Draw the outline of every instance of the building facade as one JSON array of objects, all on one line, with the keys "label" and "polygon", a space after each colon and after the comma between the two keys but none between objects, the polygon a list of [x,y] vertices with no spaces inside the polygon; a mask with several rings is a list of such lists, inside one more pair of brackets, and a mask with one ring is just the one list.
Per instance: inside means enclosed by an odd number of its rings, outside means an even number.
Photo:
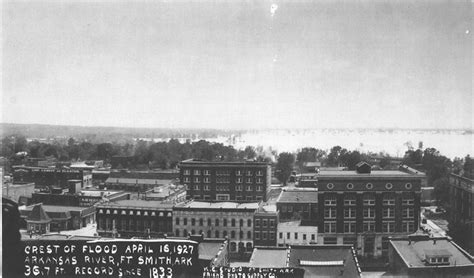
[{"label": "building facade", "polygon": [[202,234],[207,238],[228,238],[230,242],[230,253],[247,253],[252,251],[253,245],[253,220],[254,214],[260,204],[256,203],[245,203],[225,202],[217,203],[193,201],[188,202],[174,206],[173,211],[174,236],[184,236],[198,234]]},{"label": "building facade", "polygon": [[58,168],[43,168],[39,167],[17,166],[13,166],[13,182],[33,182],[38,187],[55,187],[68,188],[68,180],[80,180],[82,188],[92,186],[92,175],[91,171],[85,170],[70,169]]},{"label": "building facade", "polygon": [[317,244],[318,234],[318,226],[305,226],[301,225],[301,220],[296,221],[291,221],[278,223],[277,232],[277,244],[279,247],[293,245],[302,245]]},{"label": "building facade", "polygon": [[364,164],[355,171],[321,171],[318,175],[319,216],[317,220],[320,239],[323,244],[354,244],[359,254],[368,257],[374,257],[387,256],[388,248],[388,236],[405,235],[415,232],[419,227],[421,184],[425,178],[424,174],[414,174],[401,171],[372,171]]},{"label": "building facade", "polygon": [[317,189],[303,188],[294,188],[290,189],[286,189],[282,190],[276,202],[277,208],[279,212],[280,222],[300,220],[306,224],[316,224],[319,216],[318,195]]},{"label": "building facade", "polygon": [[467,177],[454,174],[451,174],[449,178],[450,187],[449,196],[450,200],[449,215],[449,222],[468,230],[464,233],[469,237],[464,240],[462,247],[467,250],[470,254],[474,254],[474,180]]},{"label": "building facade", "polygon": [[260,162],[208,162],[193,160],[186,160],[179,163],[180,171],[180,182],[187,186],[187,199],[206,201],[221,201],[246,202],[265,201],[267,190],[270,186],[271,182],[271,168],[268,163]]},{"label": "building facade", "polygon": [[254,246],[276,246],[277,240],[276,241],[277,230],[277,226],[279,221],[279,217],[276,205],[272,204],[261,204],[257,210],[254,215]]},{"label": "building facade", "polygon": [[99,204],[97,207],[97,231],[100,236],[125,238],[138,237],[150,238],[163,236],[172,234],[172,205],[156,201],[132,200],[122,200],[118,201]]}]

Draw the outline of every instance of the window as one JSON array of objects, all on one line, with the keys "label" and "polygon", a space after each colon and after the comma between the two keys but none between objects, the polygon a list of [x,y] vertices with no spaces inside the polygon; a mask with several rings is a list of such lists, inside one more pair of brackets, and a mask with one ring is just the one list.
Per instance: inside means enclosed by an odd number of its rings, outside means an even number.
[{"label": "window", "polygon": [[356,205],[356,201],[355,198],[346,198],[344,201],[344,205],[347,206],[349,206]]},{"label": "window", "polygon": [[253,220],[249,219],[247,221],[247,226],[250,227],[252,226],[252,221]]},{"label": "window", "polygon": [[217,170],[216,173],[217,176],[229,176],[230,174],[231,173],[227,170]]},{"label": "window", "polygon": [[231,238],[234,239],[235,237],[235,231],[231,231]]},{"label": "window", "polygon": [[279,232],[279,239],[283,239],[283,233],[281,232]]},{"label": "window", "polygon": [[328,183],[327,186],[328,189],[333,189],[334,188],[334,184],[330,183]]},{"label": "window", "polygon": [[204,170],[204,174],[205,176],[209,176],[210,174],[210,170]]},{"label": "window", "polygon": [[304,241],[308,240],[307,239],[307,235],[305,234],[302,235]]},{"label": "window", "polygon": [[275,232],[271,231],[269,233],[269,239],[271,240],[275,240]]},{"label": "window", "polygon": [[393,184],[389,183],[388,182],[385,186],[387,190],[388,189],[389,190],[393,188]]},{"label": "window", "polygon": [[324,244],[337,244],[337,237],[324,237],[324,241],[323,239]]},{"label": "window", "polygon": [[347,208],[344,208],[344,218],[355,218],[356,216],[356,209],[351,207]]},{"label": "window", "polygon": [[275,220],[271,219],[270,221],[269,219],[269,227],[271,228],[275,227]]},{"label": "window", "polygon": [[375,218],[375,209],[373,208],[364,208],[363,211],[363,217],[366,218]]},{"label": "window", "polygon": [[194,181],[195,183],[199,183],[200,182],[200,178],[198,177],[194,177]]},{"label": "window", "polygon": [[255,227],[260,227],[260,219],[256,219],[255,222]]},{"label": "window", "polygon": [[336,197],[328,197],[325,199],[325,203],[323,203],[327,206],[336,206]]},{"label": "window", "polygon": [[257,178],[256,181],[257,184],[262,184],[263,182],[262,178]]},{"label": "window", "polygon": [[184,181],[185,183],[189,183],[190,182],[190,178],[188,177],[184,177]]},{"label": "window", "polygon": [[353,189],[354,187],[355,186],[351,183],[348,183],[346,187],[348,188],[346,189]]},{"label": "window", "polygon": [[236,176],[242,176],[242,171],[238,170],[235,172]]},{"label": "window", "polygon": [[219,219],[215,219],[215,226],[218,227],[219,225]]},{"label": "window", "polygon": [[411,221],[403,221],[402,224],[402,232],[406,233],[410,233],[414,232],[414,223]]},{"label": "window", "polygon": [[346,244],[355,246],[357,243],[357,238],[355,237],[343,237],[343,244]]},{"label": "window", "polygon": [[267,221],[268,220],[264,219],[262,221],[262,226],[263,228],[267,228]]},{"label": "window", "polygon": [[393,222],[383,222],[382,225],[382,232],[385,233],[393,233],[395,230],[395,223]]},{"label": "window", "polygon": [[395,205],[395,198],[391,197],[384,197],[383,200],[383,205],[386,206],[391,206]]},{"label": "window", "polygon": [[244,232],[242,231],[239,232],[239,237],[240,239],[244,239]]},{"label": "window", "polygon": [[246,187],[246,191],[252,191],[252,186],[251,185],[247,185]]},{"label": "window", "polygon": [[367,189],[373,189],[373,184],[371,183],[367,183],[366,186]]},{"label": "window", "polygon": [[207,238],[211,238],[211,230],[208,230],[207,233]]},{"label": "window", "polygon": [[344,222],[344,233],[355,233],[356,231],[356,223],[354,222]]},{"label": "window", "polygon": [[190,170],[189,169],[185,169],[184,171],[184,175],[190,175]]},{"label": "window", "polygon": [[292,205],[288,205],[288,212],[293,212],[293,206]]},{"label": "window", "polygon": [[188,236],[188,232],[185,228],[183,231],[183,237],[187,237]]},{"label": "window", "polygon": [[253,197],[251,196],[246,196],[246,200],[248,201],[252,201],[253,199]]},{"label": "window", "polygon": [[368,205],[372,206],[375,205],[375,199],[372,197],[366,197],[365,199],[364,197],[363,204],[363,205],[368,206]]},{"label": "window", "polygon": [[187,218],[183,218],[183,225],[187,225]]},{"label": "window", "polygon": [[260,170],[259,169],[256,173],[257,176],[263,176],[263,172]]},{"label": "window", "polygon": [[287,239],[290,239],[290,234],[291,233],[287,232]]},{"label": "window", "polygon": [[402,205],[414,205],[414,199],[402,199]]},{"label": "window", "polygon": [[175,225],[180,225],[180,218],[178,218],[180,217],[176,218],[175,223],[177,224]]},{"label": "window", "polygon": [[324,217],[327,219],[335,219],[336,217],[336,208],[325,208],[325,212]]},{"label": "window", "polygon": [[228,234],[227,231],[223,231],[223,236],[224,238],[227,237]]},{"label": "window", "polygon": [[324,232],[327,233],[335,233],[336,231],[336,222],[325,222],[324,225]]},{"label": "window", "polygon": [[235,227],[236,222],[235,219],[232,218],[231,221],[231,226],[234,227]]},{"label": "window", "polygon": [[286,205],[282,205],[281,207],[281,211],[283,212],[287,212],[287,206]]},{"label": "window", "polygon": [[251,231],[248,231],[247,234],[247,239],[250,239],[248,240],[252,239],[252,236]]},{"label": "window", "polygon": [[195,226],[196,223],[195,218],[191,218],[191,225],[194,226]]},{"label": "window", "polygon": [[200,186],[198,185],[194,185],[194,190],[200,190]]},{"label": "window", "polygon": [[215,238],[219,238],[219,231],[215,231]]},{"label": "window", "polygon": [[402,211],[402,218],[414,218],[414,208],[410,207],[408,208],[403,208]]},{"label": "window", "polygon": [[315,241],[315,234],[311,234],[311,241]]},{"label": "window", "polygon": [[242,227],[244,226],[244,221],[245,220],[241,219],[239,221],[239,226]]},{"label": "window", "polygon": [[390,208],[383,208],[383,218],[394,218],[395,216],[395,209],[392,207],[388,207]]},{"label": "window", "polygon": [[363,231],[366,232],[374,232],[375,230],[375,222],[374,222],[370,221],[372,222],[363,222]]},{"label": "window", "polygon": [[410,189],[412,188],[412,184],[410,183],[406,183],[405,186],[405,188],[409,190]]},{"label": "window", "polygon": [[226,227],[227,227],[227,219],[224,218],[223,221],[223,226]]},{"label": "window", "polygon": [[237,178],[236,183],[242,183],[243,179],[242,181],[242,178]]},{"label": "window", "polygon": [[252,176],[253,174],[251,170],[247,170],[246,172],[246,176]]},{"label": "window", "polygon": [[260,233],[257,231],[255,231],[254,235],[256,240],[259,240],[260,238]]},{"label": "window", "polygon": [[247,178],[246,181],[246,183],[252,183],[252,181],[253,183],[252,178]]},{"label": "window", "polygon": [[236,185],[235,190],[238,191],[242,191],[242,185]]},{"label": "window", "polygon": [[263,191],[263,187],[260,185],[259,184],[256,188],[256,191],[260,192]]},{"label": "window", "polygon": [[262,238],[263,240],[267,240],[267,232],[265,231],[263,232],[262,233]]},{"label": "window", "polygon": [[180,232],[179,229],[176,229],[175,234],[176,237],[179,237],[180,236]]},{"label": "window", "polygon": [[[210,183],[210,179],[207,177],[206,177],[203,179],[204,183]],[[208,184],[207,186],[206,184],[205,189],[205,190],[209,190],[210,189],[206,189],[206,187],[209,188]]]},{"label": "window", "polygon": [[296,231],[294,234],[294,239],[297,240],[298,238],[298,234]]},{"label": "window", "polygon": [[202,226],[204,225],[203,221],[204,221],[201,217],[199,220],[199,225]]}]

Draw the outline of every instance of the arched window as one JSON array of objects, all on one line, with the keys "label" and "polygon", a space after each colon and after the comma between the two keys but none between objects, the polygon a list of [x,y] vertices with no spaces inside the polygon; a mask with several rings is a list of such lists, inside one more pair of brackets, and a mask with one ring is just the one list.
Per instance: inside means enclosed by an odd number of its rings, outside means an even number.
[{"label": "arched window", "polygon": [[211,220],[210,217],[207,221],[207,226],[212,226]]},{"label": "arched window", "polygon": [[223,236],[224,238],[227,237],[227,231],[223,231]]},{"label": "arched window", "polygon": [[200,229],[198,234],[200,235],[203,235],[203,231],[201,230]]},{"label": "arched window", "polygon": [[231,231],[231,238],[234,239],[235,237],[235,231]]},{"label": "arched window", "polygon": [[241,228],[244,224],[244,220],[242,219],[240,219],[239,223]]},{"label": "arched window", "polygon": [[183,237],[188,237],[188,233],[186,229],[184,229],[183,232]]},{"label": "arched window", "polygon": [[231,221],[231,226],[234,227],[235,227],[236,222],[235,219],[232,218]]},{"label": "arched window", "polygon": [[215,226],[218,227],[219,225],[219,219],[216,219],[215,222]]},{"label": "arched window", "polygon": [[219,232],[220,231],[215,231],[215,238],[219,238],[220,237]]},{"label": "arched window", "polygon": [[207,238],[211,238],[211,232],[209,229],[207,232]]},{"label": "arched window", "polygon": [[236,252],[236,247],[237,247],[235,242],[231,242],[230,247],[231,252]]},{"label": "arched window", "polygon": [[247,226],[250,227],[252,226],[252,221],[253,220],[249,219],[247,221]]},{"label": "arched window", "polygon": [[239,238],[242,239],[243,239],[244,235],[244,233],[245,232],[241,231],[239,233]]},{"label": "arched window", "polygon": [[201,226],[205,225],[203,224],[203,220],[201,217],[199,220],[199,225]]},{"label": "arched window", "polygon": [[253,248],[252,247],[252,243],[251,242],[247,242],[246,245],[247,252],[252,252]]},{"label": "arched window", "polygon": [[191,235],[195,235],[195,230],[191,230]]},{"label": "arched window", "polygon": [[226,227],[227,227],[227,219],[223,219],[223,226]]},{"label": "arched window", "polygon": [[252,239],[252,235],[251,231],[248,231],[247,234],[247,239]]},{"label": "arched window", "polygon": [[179,237],[179,229],[176,229],[175,234],[175,236]]}]

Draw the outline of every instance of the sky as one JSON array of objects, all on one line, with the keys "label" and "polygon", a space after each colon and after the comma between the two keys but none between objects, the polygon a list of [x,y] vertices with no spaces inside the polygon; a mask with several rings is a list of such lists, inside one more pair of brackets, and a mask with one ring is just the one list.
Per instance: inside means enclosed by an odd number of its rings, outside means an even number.
[{"label": "sky", "polygon": [[472,56],[472,2],[466,1],[220,1],[84,1],[2,1],[2,106],[1,122],[97,126],[241,129],[280,128],[473,128]]}]

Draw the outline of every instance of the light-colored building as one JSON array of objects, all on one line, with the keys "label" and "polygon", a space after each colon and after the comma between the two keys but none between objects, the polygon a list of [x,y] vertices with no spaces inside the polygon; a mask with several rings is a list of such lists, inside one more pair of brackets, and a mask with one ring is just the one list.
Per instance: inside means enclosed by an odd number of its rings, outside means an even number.
[{"label": "light-colored building", "polygon": [[303,245],[316,244],[318,236],[318,226],[305,226],[301,225],[301,221],[293,221],[278,223],[277,232],[277,246],[299,245]]},{"label": "light-colored building", "polygon": [[191,201],[177,205],[173,207],[174,236],[186,236],[189,234],[203,234],[208,238],[228,238],[230,242],[230,253],[245,252],[252,252],[253,246],[253,219],[255,211],[259,208],[259,203],[246,203],[224,202],[214,203],[206,202]]}]

